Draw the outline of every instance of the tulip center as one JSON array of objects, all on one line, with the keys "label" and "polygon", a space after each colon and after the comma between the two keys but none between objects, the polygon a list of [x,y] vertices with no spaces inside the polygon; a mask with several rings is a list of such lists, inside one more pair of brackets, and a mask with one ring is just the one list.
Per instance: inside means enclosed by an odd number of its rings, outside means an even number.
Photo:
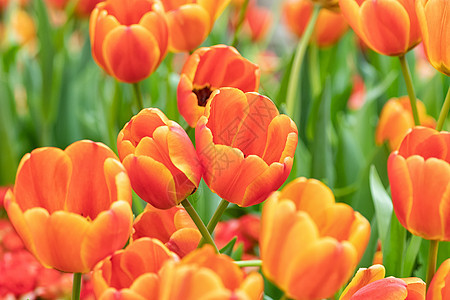
[{"label": "tulip center", "polygon": [[212,92],[211,88],[209,86],[205,86],[205,87],[199,89],[195,89],[194,88],[193,93],[196,94],[198,101],[198,105],[204,107],[205,107],[210,96]]}]

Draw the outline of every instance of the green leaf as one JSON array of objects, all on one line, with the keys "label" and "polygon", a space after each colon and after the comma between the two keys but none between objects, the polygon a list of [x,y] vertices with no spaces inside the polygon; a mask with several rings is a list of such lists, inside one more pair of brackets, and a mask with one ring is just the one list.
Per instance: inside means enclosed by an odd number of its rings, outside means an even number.
[{"label": "green leaf", "polygon": [[422,243],[423,238],[413,235],[412,235],[409,241],[409,243],[406,251],[404,263],[402,271],[402,277],[410,277],[412,274],[413,268]]},{"label": "green leaf", "polygon": [[229,256],[231,256],[232,252],[233,252],[233,248],[237,240],[237,239],[236,235],[234,238],[227,243],[224,247],[219,250],[220,253],[225,254]]}]

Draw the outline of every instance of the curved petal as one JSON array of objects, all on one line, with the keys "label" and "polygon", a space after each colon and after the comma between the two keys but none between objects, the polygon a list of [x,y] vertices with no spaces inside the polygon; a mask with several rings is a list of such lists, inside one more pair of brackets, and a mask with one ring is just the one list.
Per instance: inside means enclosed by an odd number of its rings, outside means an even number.
[{"label": "curved petal", "polygon": [[447,157],[448,149],[448,144],[438,131],[427,127],[417,126],[412,129],[405,137],[400,145],[398,153],[404,157],[408,157],[414,155],[419,155],[426,159],[433,157],[440,159],[444,159]]},{"label": "curved petal", "polygon": [[153,11],[145,14],[140,21],[139,24],[148,30],[153,36],[157,42],[160,50],[160,58],[157,65],[159,65],[165,56],[167,52],[168,48],[169,36],[169,30],[166,17],[163,9],[158,2],[153,2]]},{"label": "curved petal", "polygon": [[92,55],[94,59],[105,71],[109,73],[109,71],[103,54],[104,52],[104,42],[109,33],[120,25],[116,18],[107,14],[106,10],[99,10],[97,13],[95,9],[93,15],[92,13],[90,20],[90,31]]},{"label": "curved petal", "polygon": [[182,73],[180,76],[180,80],[177,89],[177,106],[180,113],[189,125],[190,127],[195,128],[198,120],[203,115],[205,108],[198,105],[198,99],[195,93],[192,92],[193,88],[192,82],[188,79],[187,75]]},{"label": "curved petal", "polygon": [[187,4],[180,6],[177,10],[169,11],[166,13],[169,29],[169,48],[171,52],[191,51],[200,45],[208,35],[211,27],[211,20],[206,10],[199,5],[195,4]]},{"label": "curved petal", "polygon": [[351,300],[384,299],[388,300],[393,299],[406,299],[408,295],[406,287],[406,283],[401,279],[390,277],[382,279],[373,282],[363,287],[352,296]]},{"label": "curved petal", "polygon": [[144,212],[139,215],[134,221],[133,228],[134,228],[133,239],[135,240],[141,237],[146,237],[155,238],[159,240],[164,243],[168,242],[171,236],[177,229],[174,223],[175,214],[180,208],[176,206],[165,210],[158,209],[148,204]]},{"label": "curved petal", "polygon": [[130,287],[130,290],[140,295],[146,299],[158,299],[159,287],[159,278],[157,274],[151,273],[146,273],[136,279]]},{"label": "curved petal", "polygon": [[347,286],[341,295],[339,300],[350,300],[353,295],[359,290],[363,287],[373,282],[384,278],[385,274],[385,269],[383,265],[374,265],[368,268],[360,268],[355,275],[351,281]]},{"label": "curved petal", "polygon": [[268,127],[267,139],[266,144],[262,158],[269,164],[276,162],[281,162],[287,157],[294,157],[295,151],[298,141],[298,134],[297,129],[295,124],[288,116],[284,115],[280,115],[273,118]]},{"label": "curved petal", "polygon": [[151,33],[142,26],[138,25],[125,26],[121,25],[112,30],[105,38],[103,46],[103,55],[109,73],[121,81],[129,83],[134,83],[142,80],[149,76],[156,68],[161,59],[162,54],[155,38]]},{"label": "curved petal", "polygon": [[439,267],[434,276],[430,284],[426,295],[426,299],[447,299],[448,296],[450,296],[450,276],[449,278],[450,270],[450,258],[444,261]]},{"label": "curved petal", "polygon": [[[15,201],[23,211],[33,207],[41,207],[47,210],[51,213],[55,211],[64,209],[68,186],[69,181],[71,177],[72,164],[69,157],[61,149],[55,148],[39,148],[24,156],[21,161],[17,172],[16,181],[14,188]],[[49,193],[50,189],[53,192]]]},{"label": "curved petal", "polygon": [[198,229],[194,228],[183,228],[174,232],[166,244],[169,250],[177,254],[181,258],[196,249],[202,237]]},{"label": "curved petal", "polygon": [[88,229],[81,247],[81,255],[85,265],[91,268],[99,261],[124,246],[129,238],[131,233],[131,227],[133,216],[130,204],[124,201],[121,200],[114,202],[109,210],[101,212],[91,224]]}]

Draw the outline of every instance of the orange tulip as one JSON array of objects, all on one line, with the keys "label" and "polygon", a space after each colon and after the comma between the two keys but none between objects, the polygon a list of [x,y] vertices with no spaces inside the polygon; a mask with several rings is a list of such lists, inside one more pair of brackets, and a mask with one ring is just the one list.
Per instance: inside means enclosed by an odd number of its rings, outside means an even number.
[{"label": "orange tulip", "polygon": [[341,11],[346,20],[358,36],[373,50],[383,55],[396,56],[403,55],[418,44],[421,40],[421,35],[418,21],[415,10],[415,0],[339,0]]},{"label": "orange tulip", "polygon": [[168,39],[168,26],[162,5],[159,0],[107,0],[98,4],[91,14],[89,31],[93,57],[97,64],[112,76],[121,81],[129,83],[134,83],[144,79],[154,72],[164,58],[167,51]]},{"label": "orange tulip", "polygon": [[132,238],[136,239],[144,237],[156,238],[165,244],[169,250],[181,257],[183,257],[198,247],[197,246],[201,239],[201,235],[196,226],[184,208],[179,206],[175,206],[166,210],[160,210],[148,204],[143,213],[136,218],[133,225],[134,231]]},{"label": "orange tulip", "polygon": [[450,77],[450,51],[448,46],[450,43],[450,5],[448,1],[440,1],[418,0],[416,3],[416,9],[427,57],[430,63],[439,71]]},{"label": "orange tulip", "polygon": [[127,300],[136,299],[158,299],[160,279],[158,273],[164,264],[169,261],[177,261],[178,257],[167,249],[158,239],[142,238],[130,243],[124,250],[119,250],[96,265],[92,277],[95,295],[97,299],[110,300],[123,299]]},{"label": "orange tulip", "polygon": [[166,209],[178,205],[198,187],[202,174],[202,169],[193,145],[183,128],[175,122],[168,119],[159,109],[149,108],[143,110],[131,119],[120,132],[117,140],[119,156],[129,174],[133,190],[144,200],[159,209]]},{"label": "orange tulip", "polygon": [[[337,43],[340,39],[348,30],[348,24],[340,12],[333,11],[326,9],[321,9],[318,16],[317,22],[314,29],[311,40],[320,47],[327,47]],[[283,14],[288,28],[299,37],[303,36],[304,30],[305,30],[313,12],[314,4],[309,0],[289,0],[283,3]]]},{"label": "orange tulip", "polygon": [[102,144],[84,140],[73,143],[63,151],[57,148],[39,148],[24,156],[21,161],[17,173],[14,192],[8,191],[4,202],[5,208],[12,223],[28,249],[43,265],[67,272],[88,273],[97,262],[124,245],[130,236],[132,221],[130,182],[125,170],[111,150]]},{"label": "orange tulip", "polygon": [[160,299],[169,300],[176,300],[180,299],[189,300],[205,299],[230,300],[257,300],[262,299],[263,291],[263,280],[261,275],[256,272],[252,273],[244,278],[244,273],[228,256],[221,254],[216,254],[210,245],[205,245],[204,247],[191,253],[180,261],[180,263],[170,263],[166,264],[161,272]]},{"label": "orange tulip", "polygon": [[384,278],[385,274],[385,268],[381,265],[373,265],[367,269],[363,268],[359,269],[352,280],[343,292],[338,300],[376,300],[380,299],[401,300],[424,300],[426,287],[425,283],[419,278],[413,277],[400,279],[392,277]]},{"label": "orange tulip", "polygon": [[287,297],[298,299],[319,299],[331,297],[350,277],[353,271],[364,252],[370,237],[370,224],[364,217],[347,205],[342,203],[336,203],[331,190],[321,182],[315,179],[297,178],[286,186],[280,191],[274,192],[268,199],[263,207],[261,224],[260,251],[262,262],[262,269],[265,276],[283,290]]},{"label": "orange tulip", "polygon": [[[273,20],[273,16],[272,11],[265,7],[257,5],[256,0],[250,0],[247,7],[245,16],[243,20],[242,27],[242,32],[251,38],[252,41],[257,42],[263,40],[266,36],[272,24]],[[234,8],[232,14],[230,18],[230,26],[233,31],[236,30],[237,23],[238,23],[243,3],[233,3]]]},{"label": "orange tulip", "polygon": [[182,70],[177,91],[178,108],[180,113],[191,127],[195,127],[199,118],[203,115],[206,105],[212,92],[217,89],[223,87],[234,87],[246,92],[257,91],[259,86],[259,67],[241,56],[235,48],[223,45],[210,46],[198,49],[188,58]]},{"label": "orange tulip", "polygon": [[[376,143],[380,146],[384,141],[388,141],[391,150],[397,150],[403,139],[411,128],[415,126],[410,103],[408,96],[403,96],[399,98],[391,98],[384,106],[381,112],[375,135]],[[434,128],[436,125],[435,119],[426,114],[426,109],[423,103],[418,99],[416,103],[420,121],[423,126]]]},{"label": "orange tulip", "polygon": [[213,26],[215,21],[231,0],[162,0],[167,16],[169,27],[169,45],[170,51],[174,52],[191,51],[198,47],[206,38],[209,34]]},{"label": "orange tulip", "polygon": [[450,258],[442,263],[437,271],[434,276],[428,288],[426,299],[429,300],[442,300],[449,299],[450,293]]},{"label": "orange tulip", "polygon": [[213,92],[205,110],[205,115],[201,117],[197,124],[196,131],[196,143],[198,156],[205,170],[204,179],[210,189],[226,200],[241,206],[251,206],[264,201],[271,192],[279,188],[287,178],[291,170],[298,138],[296,124],[287,115],[280,115],[274,103],[269,99],[256,93],[246,93],[234,88],[222,88]]},{"label": "orange tulip", "polygon": [[396,215],[401,224],[413,234],[431,240],[443,240],[450,241],[450,211],[448,190],[450,186],[450,134],[444,131],[440,132],[433,129],[419,126],[412,129],[405,137],[397,151],[390,154],[388,161],[388,176],[391,187],[392,201]]}]

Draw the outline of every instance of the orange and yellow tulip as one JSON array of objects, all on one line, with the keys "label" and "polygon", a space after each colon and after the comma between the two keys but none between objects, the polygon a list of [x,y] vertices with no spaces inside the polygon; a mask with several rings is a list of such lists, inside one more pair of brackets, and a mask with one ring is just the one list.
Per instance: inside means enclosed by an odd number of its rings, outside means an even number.
[{"label": "orange and yellow tulip", "polygon": [[360,268],[357,272],[352,280],[340,296],[339,300],[376,300],[380,299],[401,300],[425,300],[426,284],[419,278],[414,277],[408,278],[401,278],[401,279],[393,277],[384,278],[385,274],[385,268],[381,265],[374,265],[368,268]]},{"label": "orange and yellow tulip", "polygon": [[12,223],[28,249],[43,265],[67,272],[85,273],[90,271],[97,262],[124,246],[131,233],[132,219],[130,182],[125,170],[113,152],[104,145],[85,140],[73,143],[64,150],[56,148],[39,148],[24,156],[21,161],[17,173],[14,191],[8,191],[5,197],[4,206]]},{"label": "orange and yellow tulip", "polygon": [[241,206],[249,206],[257,204],[265,200],[271,192],[279,188],[287,178],[291,170],[298,139],[296,124],[287,115],[280,115],[274,103],[268,98],[256,93],[246,93],[234,88],[221,88],[213,93],[206,107],[204,116],[201,117],[197,124],[195,135],[198,156],[205,170],[204,179],[210,189],[226,200]]},{"label": "orange and yellow tulip", "polygon": [[117,141],[119,156],[128,172],[133,189],[143,200],[160,209],[167,209],[179,204],[188,196],[195,191],[199,184],[202,174],[202,168],[199,162],[194,146],[183,128],[175,122],[168,119],[158,108],[148,108],[141,111],[130,120],[119,133]]},{"label": "orange and yellow tulip", "polygon": [[181,299],[192,300],[203,299],[232,300],[258,300],[262,299],[264,287],[262,276],[255,271],[244,278],[244,273],[228,256],[221,254],[216,254],[210,245],[206,245],[202,248],[194,251],[181,260],[180,263],[167,263],[161,271],[161,278],[160,299],[169,300],[176,300]]},{"label": "orange and yellow tulip", "polygon": [[415,10],[415,0],[339,0],[341,11],[348,23],[359,37],[373,50],[381,54],[391,56],[399,56],[403,55],[418,44],[421,40],[421,35],[418,21]]},{"label": "orange and yellow tulip", "polygon": [[444,300],[449,298],[450,294],[450,258],[442,263],[437,271],[434,275],[432,280],[428,288],[426,299],[429,300]]},{"label": "orange and yellow tulip", "polygon": [[450,51],[448,46],[450,43],[450,3],[447,1],[440,1],[418,0],[416,3],[416,11],[420,26],[423,38],[423,42],[428,60],[434,68],[450,77]]},{"label": "orange and yellow tulip", "polygon": [[431,240],[450,241],[450,212],[449,199],[450,195],[448,191],[450,187],[450,134],[444,131],[440,132],[430,128],[418,126],[413,128],[405,137],[398,150],[390,154],[388,161],[388,175],[391,188],[392,200],[395,213],[400,223],[413,234]]},{"label": "orange and yellow tulip", "polygon": [[[388,141],[390,150],[397,150],[406,134],[408,133],[408,130],[414,127],[414,121],[412,113],[410,101],[408,96],[403,96],[399,98],[391,98],[384,106],[381,112],[378,124],[376,130],[375,139],[377,144],[380,145],[384,143],[382,142]],[[426,109],[424,104],[418,99],[416,103],[421,124],[426,127],[434,128],[436,125],[435,119],[426,114]]]},{"label": "orange and yellow tulip", "polygon": [[96,265],[92,276],[94,292],[97,299],[110,300],[122,299],[126,300],[139,299],[158,299],[159,291],[160,278],[158,273],[167,261],[179,261],[177,255],[168,250],[158,239],[142,238],[130,243],[125,249],[119,250]]},{"label": "orange and yellow tulip", "polygon": [[201,235],[196,226],[184,208],[180,206],[175,206],[169,209],[165,210],[158,209],[148,204],[145,209],[135,220],[133,226],[134,232],[132,236],[133,239],[137,239],[143,237],[156,238],[165,244],[169,250],[175,253],[180,257],[183,257],[192,251],[197,248],[197,246],[201,239]]},{"label": "orange and yellow tulip", "polygon": [[90,19],[89,31],[93,57],[97,64],[109,74],[119,80],[128,83],[134,83],[143,80],[155,71],[167,53],[168,39],[168,25],[161,2],[157,0],[107,0],[98,4],[91,14]]},{"label": "orange and yellow tulip", "polygon": [[211,46],[198,49],[188,58],[182,70],[178,86],[177,93],[178,108],[180,113],[191,127],[195,127],[199,118],[203,115],[206,105],[212,92],[217,89],[223,87],[232,87],[237,88],[245,92],[257,91],[259,86],[259,80],[260,76],[259,67],[241,56],[237,50],[233,47],[222,45]]},{"label": "orange and yellow tulip", "polygon": [[[315,43],[320,47],[325,47],[330,46],[338,42],[343,35],[348,31],[348,24],[340,12],[333,11],[326,9],[321,9],[318,16],[317,22],[314,29],[311,41]],[[309,0],[289,0],[283,3],[283,14],[287,25],[290,30],[299,37],[303,36],[303,34],[310,19],[314,8],[314,3]]]},{"label": "orange and yellow tulip", "polygon": [[213,26],[215,21],[231,0],[162,0],[167,17],[169,28],[169,48],[171,52],[176,52],[191,51],[198,47],[206,38],[209,34]]},{"label": "orange and yellow tulip", "polygon": [[285,186],[281,191],[274,192],[267,200],[263,207],[261,224],[260,251],[262,262],[262,270],[265,276],[283,290],[287,297],[297,299],[321,299],[331,297],[350,277],[364,252],[370,237],[370,226],[368,221],[360,214],[344,203],[336,203],[332,191],[320,181],[314,179],[298,178]]}]

